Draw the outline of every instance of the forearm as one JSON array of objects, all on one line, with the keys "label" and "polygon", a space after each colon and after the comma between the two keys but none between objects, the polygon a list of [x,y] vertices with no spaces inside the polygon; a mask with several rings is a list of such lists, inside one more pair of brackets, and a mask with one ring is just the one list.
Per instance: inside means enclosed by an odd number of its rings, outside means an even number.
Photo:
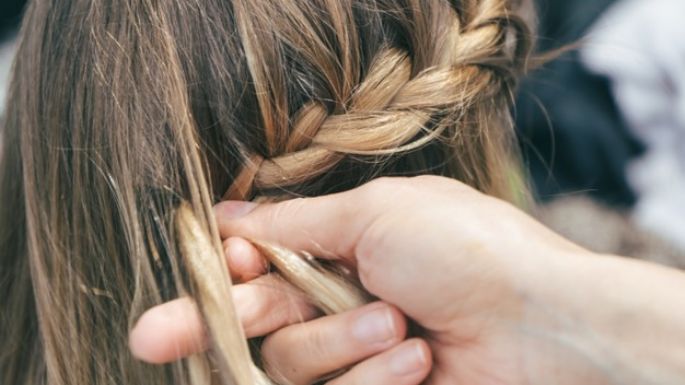
[{"label": "forearm", "polygon": [[565,370],[564,365],[572,363],[596,384],[664,385],[681,384],[685,381],[685,274],[679,271],[643,262],[610,256],[583,256],[577,259],[569,258],[548,262],[554,272],[538,282],[538,293],[530,296],[532,319],[543,329],[550,330],[550,338],[569,359],[562,363],[555,370]]}]

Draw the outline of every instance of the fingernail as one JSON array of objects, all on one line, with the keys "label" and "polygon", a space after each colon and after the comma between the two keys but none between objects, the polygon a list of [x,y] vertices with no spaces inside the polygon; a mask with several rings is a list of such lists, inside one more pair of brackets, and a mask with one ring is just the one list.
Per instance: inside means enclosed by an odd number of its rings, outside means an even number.
[{"label": "fingernail", "polygon": [[391,358],[390,367],[392,373],[397,376],[404,376],[412,374],[422,370],[426,367],[428,359],[423,349],[417,344],[413,344],[407,346],[394,353]]},{"label": "fingernail", "polygon": [[353,325],[352,333],[355,338],[361,342],[366,343],[385,343],[395,338],[395,327],[391,313],[387,308],[379,308],[371,311],[360,316]]},{"label": "fingernail", "polygon": [[228,219],[237,219],[246,215],[255,209],[259,205],[253,202],[237,201],[225,201],[220,204],[220,214],[223,218]]}]

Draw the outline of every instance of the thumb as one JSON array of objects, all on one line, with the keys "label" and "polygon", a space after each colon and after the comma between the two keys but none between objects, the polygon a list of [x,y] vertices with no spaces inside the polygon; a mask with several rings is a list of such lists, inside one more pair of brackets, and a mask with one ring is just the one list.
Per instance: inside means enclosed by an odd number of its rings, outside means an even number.
[{"label": "thumb", "polygon": [[306,251],[318,257],[333,259],[341,258],[356,265],[355,248],[367,229],[389,206],[388,202],[380,199],[380,193],[384,188],[377,183],[371,183],[366,186],[345,192],[320,197],[295,199],[277,203],[258,204],[247,202],[229,201],[221,202],[214,207],[215,215],[222,239],[235,236],[269,242],[297,251]]}]

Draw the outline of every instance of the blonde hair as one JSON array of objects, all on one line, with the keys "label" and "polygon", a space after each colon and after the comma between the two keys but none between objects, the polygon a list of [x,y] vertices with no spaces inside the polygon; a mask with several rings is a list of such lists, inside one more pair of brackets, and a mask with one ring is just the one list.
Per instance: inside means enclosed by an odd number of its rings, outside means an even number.
[{"label": "blonde hair", "polygon": [[[517,2],[504,0],[297,0],[69,1],[41,0],[30,3],[24,22],[3,129],[3,148],[0,175],[0,291],[6,294],[0,302],[0,382],[10,384],[183,384],[217,383],[243,385],[269,382],[251,361],[248,345],[230,302],[230,282],[210,206],[221,198],[274,200],[346,190],[381,175],[437,174],[456,178],[492,195],[515,201],[522,191],[509,113],[512,94],[531,47],[526,24],[516,14]],[[174,364],[156,367],[138,362],[129,355],[126,336],[140,314],[152,306],[181,295],[194,297],[207,325],[212,346],[207,352]],[[364,294],[336,274],[309,264],[292,252],[255,241],[287,279],[328,312],[340,312],[364,301]]]}]

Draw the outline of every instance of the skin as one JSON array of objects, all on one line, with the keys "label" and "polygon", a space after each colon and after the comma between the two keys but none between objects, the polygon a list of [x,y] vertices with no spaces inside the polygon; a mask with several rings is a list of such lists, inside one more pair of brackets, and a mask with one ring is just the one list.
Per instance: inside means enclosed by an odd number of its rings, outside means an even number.
[{"label": "skin", "polygon": [[[685,374],[685,273],[629,259],[594,254],[565,240],[509,204],[484,195],[456,181],[438,177],[381,179],[342,194],[262,205],[234,202],[220,203],[215,209],[219,227],[228,247],[229,268],[242,284],[236,286],[236,302],[249,335],[269,334],[262,350],[269,370],[296,384],[310,384],[327,372],[354,364],[351,370],[329,382],[333,384],[465,384],[476,385],[523,384],[682,384]],[[303,301],[290,297],[288,307],[276,306],[289,291],[264,272],[263,260],[249,243],[238,237],[264,240],[297,250],[305,250],[320,257],[340,260],[356,269],[364,287],[382,301],[345,314],[299,322],[317,316]],[[137,357],[150,362],[167,362],[202,348],[203,344],[186,344],[202,338],[198,315],[173,326],[156,316],[175,307],[193,311],[190,301],[182,299],[149,310],[131,333],[131,349]],[[421,339],[406,340],[405,314],[422,327]],[[359,338],[387,331],[381,343]],[[384,314],[386,329],[367,326],[380,324],[371,315]],[[304,347],[298,355],[284,354],[299,345]],[[145,350],[160,341],[168,341],[155,349]],[[406,368],[404,375],[394,368]],[[248,300],[261,305],[247,306]]]}]

